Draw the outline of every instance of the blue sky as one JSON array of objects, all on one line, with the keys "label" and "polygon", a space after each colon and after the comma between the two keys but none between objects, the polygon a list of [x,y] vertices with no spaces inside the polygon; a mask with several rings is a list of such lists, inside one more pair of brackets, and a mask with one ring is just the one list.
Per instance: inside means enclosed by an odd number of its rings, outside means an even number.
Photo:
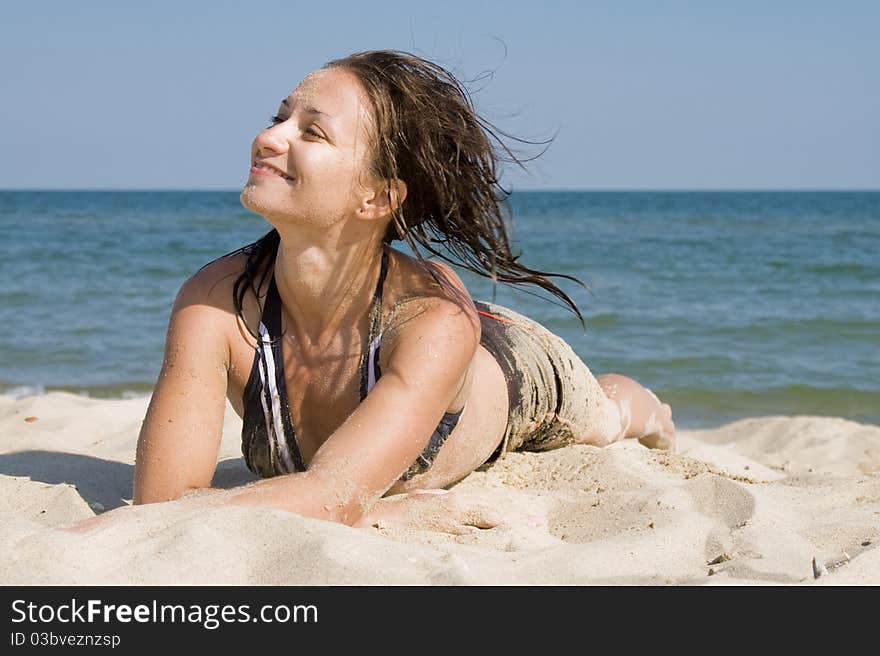
[{"label": "blue sky", "polygon": [[558,135],[546,154],[531,164],[529,175],[509,168],[502,179],[515,189],[880,189],[880,2],[661,2],[475,2],[222,2],[34,1],[4,4],[0,17],[0,67],[4,98],[0,108],[0,189],[240,189],[247,177],[249,144],[285,95],[307,74],[329,60],[362,50],[392,48],[410,51],[441,63],[467,81],[493,74],[470,85],[479,112],[501,130],[532,140]]}]

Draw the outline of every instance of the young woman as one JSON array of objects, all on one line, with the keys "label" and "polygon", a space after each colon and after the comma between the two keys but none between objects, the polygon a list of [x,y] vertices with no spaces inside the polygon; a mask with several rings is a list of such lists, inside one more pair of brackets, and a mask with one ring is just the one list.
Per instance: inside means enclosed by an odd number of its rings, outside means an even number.
[{"label": "young woman", "polygon": [[[442,257],[430,244],[441,242],[469,269],[500,281],[537,284],[567,303],[580,318],[576,305],[543,274],[522,265],[511,253],[496,187],[497,155],[465,91],[449,72],[426,60],[398,51],[370,51],[333,61],[307,76],[282,103],[271,125],[255,136],[250,155],[250,175],[241,195],[242,205],[264,217],[275,228],[257,243],[211,262],[182,285],[171,314],[163,366],[139,437],[134,488],[135,504],[172,500],[212,485],[227,397],[243,420],[242,449],[248,467],[263,479],[222,495],[222,503],[269,507],[350,525],[364,525],[381,512],[383,496],[446,488],[504,453],[517,449],[541,450],[573,443],[605,445],[624,438],[639,438],[645,445],[673,448],[675,435],[670,408],[633,380],[613,373],[597,379],[564,341],[526,317],[498,305],[474,301],[451,267],[422,257],[417,246]],[[405,239],[419,256],[414,258],[390,247],[394,240]]]}]

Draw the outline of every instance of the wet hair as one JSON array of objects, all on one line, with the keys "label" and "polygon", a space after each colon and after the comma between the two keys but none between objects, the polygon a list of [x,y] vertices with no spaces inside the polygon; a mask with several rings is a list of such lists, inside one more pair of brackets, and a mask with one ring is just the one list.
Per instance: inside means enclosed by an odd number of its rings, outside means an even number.
[{"label": "wet hair", "polygon": [[[511,192],[502,187],[497,177],[498,162],[507,161],[521,166],[531,159],[519,159],[497,134],[525,143],[546,144],[510,137],[477,115],[469,93],[452,73],[435,63],[406,52],[394,50],[364,51],[326,63],[323,69],[340,68],[356,75],[371,103],[373,120],[368,136],[370,173],[382,180],[402,179],[408,187],[404,202],[394,209],[383,242],[405,241],[419,260],[425,262],[419,247],[445,261],[497,282],[537,285],[563,301],[583,323],[583,317],[572,299],[547,277],[567,278],[587,288],[579,279],[568,275],[534,270],[520,263],[521,253],[513,255],[507,228],[513,225],[507,199]],[[243,299],[249,288],[256,294],[271,269],[280,241],[279,233],[273,229],[266,236],[235,252],[248,254],[244,271],[235,281],[233,294],[236,311],[243,320]],[[426,269],[442,285],[433,267]],[[453,257],[433,247],[441,244]],[[260,270],[264,272],[258,285],[255,280]],[[500,148],[492,147],[491,136]]]}]

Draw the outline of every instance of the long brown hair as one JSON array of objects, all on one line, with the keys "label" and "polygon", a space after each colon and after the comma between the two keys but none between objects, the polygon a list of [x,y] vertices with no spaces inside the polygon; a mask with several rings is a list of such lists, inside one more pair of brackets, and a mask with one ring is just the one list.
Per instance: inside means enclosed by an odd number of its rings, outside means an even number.
[{"label": "long brown hair", "polygon": [[[381,179],[401,179],[407,184],[407,197],[394,211],[383,241],[405,240],[419,260],[425,262],[419,247],[440,258],[497,282],[538,285],[563,301],[584,324],[582,315],[572,299],[547,277],[567,278],[587,288],[580,280],[572,276],[535,270],[522,265],[511,251],[507,225],[513,225],[507,199],[511,192],[502,188],[496,173],[501,160],[523,166],[524,159],[519,159],[497,134],[525,143],[546,144],[552,142],[531,142],[505,134],[477,115],[469,93],[452,73],[435,63],[406,52],[394,50],[364,51],[326,63],[323,68],[343,68],[357,76],[372,104],[374,123],[370,128],[371,173]],[[234,307],[243,321],[243,300],[248,288],[256,294],[271,268],[265,265],[274,261],[281,238],[274,229],[259,240],[235,252],[248,253],[245,269],[234,284]],[[458,261],[435,249],[433,244],[443,245]],[[427,268],[438,284],[442,284],[431,266]],[[254,282],[259,270],[264,270],[259,285]],[[504,152],[492,147],[491,136]]]}]

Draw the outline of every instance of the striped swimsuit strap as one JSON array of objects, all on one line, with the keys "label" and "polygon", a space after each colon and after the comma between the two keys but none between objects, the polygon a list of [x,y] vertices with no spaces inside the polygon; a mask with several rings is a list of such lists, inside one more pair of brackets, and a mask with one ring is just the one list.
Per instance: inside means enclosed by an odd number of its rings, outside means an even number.
[{"label": "striped swimsuit strap", "polygon": [[388,254],[384,245],[379,278],[374,293],[369,316],[368,349],[362,353],[359,364],[360,380],[360,400],[363,401],[378,379],[381,374],[379,363],[379,352],[381,340],[381,324],[384,284],[388,269]]},{"label": "striped swimsuit strap", "polygon": [[[282,303],[273,273],[268,289],[261,317],[258,342],[251,375],[245,390],[245,413],[250,423],[261,420],[260,432],[265,432],[273,471],[277,473],[301,472],[306,470],[290,417],[290,405],[287,393],[282,344]],[[382,291],[388,267],[388,253],[383,249],[381,270],[370,311],[369,347],[362,355],[359,363],[360,381],[360,399],[364,398],[379,376],[379,347],[381,336],[381,309]],[[261,413],[253,406],[257,397]]]},{"label": "striped swimsuit strap", "polygon": [[[281,301],[273,275],[267,295],[260,324],[260,340],[256,349],[253,368],[245,390],[245,404],[242,447],[249,467],[263,476],[306,471],[290,417],[290,406],[287,394],[282,348]],[[383,289],[388,267],[388,254],[383,250],[382,264],[369,315],[368,347],[362,354],[359,362],[360,396],[362,402],[381,375],[379,360],[381,340],[381,322]],[[464,410],[463,406],[458,412],[444,414],[422,453],[400,479],[406,480],[430,467],[440,448],[454,429]],[[266,446],[261,451],[260,443]]]}]

